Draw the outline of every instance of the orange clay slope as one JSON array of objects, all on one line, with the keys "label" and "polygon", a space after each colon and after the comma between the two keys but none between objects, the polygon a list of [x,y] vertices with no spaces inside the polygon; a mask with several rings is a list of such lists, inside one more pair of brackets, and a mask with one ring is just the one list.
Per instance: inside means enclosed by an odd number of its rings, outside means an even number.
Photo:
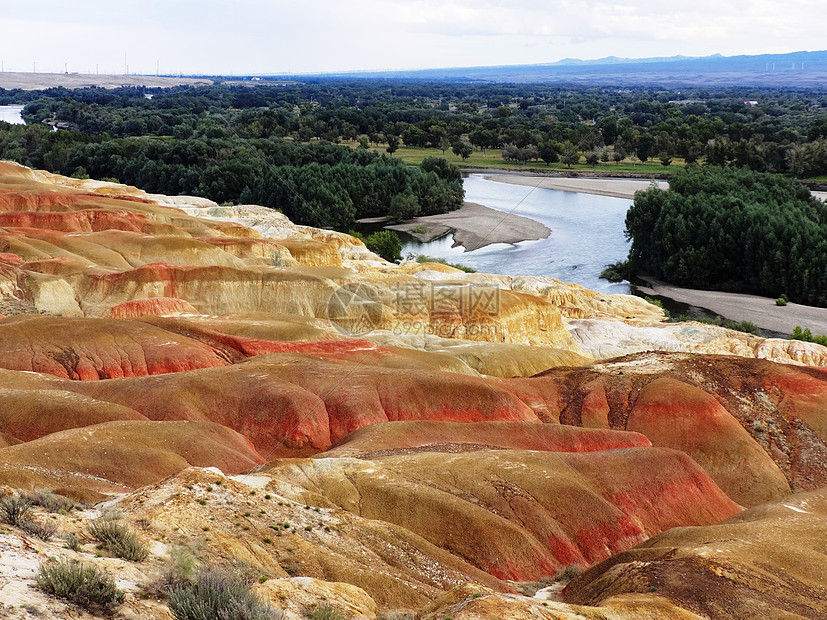
[{"label": "orange clay slope", "polygon": [[[246,436],[261,453],[273,456],[308,455],[322,452],[352,432],[381,422],[426,420],[457,423],[519,421],[635,431],[645,436],[653,445],[681,450],[701,465],[733,500],[745,506],[784,496],[792,488],[817,488],[827,480],[823,425],[827,378],[822,371],[731,357],[701,357],[678,354],[650,354],[593,365],[593,369],[558,369],[532,379],[493,379],[427,368],[427,359],[368,348],[321,357],[318,349],[307,354],[286,352],[245,358],[234,364],[152,376],[92,381],[72,381],[6,371],[4,383],[20,401],[30,389],[33,402],[46,391],[71,392],[76,399],[44,398],[44,414],[25,432],[13,416],[4,418],[0,430],[20,439],[39,436],[51,430],[137,415],[154,420],[208,420],[222,424]],[[419,434],[424,433],[423,443],[477,443],[498,446],[490,437],[477,438],[456,426],[456,439],[435,437],[430,429],[411,427],[399,439],[381,439],[381,450],[416,448]],[[537,442],[507,438],[501,447],[535,448]],[[79,396],[95,403],[88,411]],[[444,360],[438,356],[433,368],[442,367]],[[295,343],[317,347],[322,343]],[[371,452],[369,445],[356,449]]]},{"label": "orange clay slope", "polygon": [[627,448],[579,453],[560,453],[547,451],[487,450],[454,454],[433,452],[373,457],[370,461],[341,458],[275,461],[262,470],[273,478],[270,488],[301,503],[342,508],[366,518],[376,519],[402,526],[498,578],[518,581],[533,580],[556,573],[563,565],[588,566],[672,526],[688,524],[713,524],[740,510],[690,458],[680,452],[656,448]]}]

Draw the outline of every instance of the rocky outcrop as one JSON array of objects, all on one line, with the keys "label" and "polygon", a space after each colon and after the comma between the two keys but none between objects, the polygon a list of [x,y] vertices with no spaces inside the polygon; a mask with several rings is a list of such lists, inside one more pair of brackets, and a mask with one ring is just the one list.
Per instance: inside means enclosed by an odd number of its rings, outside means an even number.
[{"label": "rocky outcrop", "polygon": [[481,618],[497,618],[501,620],[524,620],[528,618],[540,620],[578,620],[585,617],[595,620],[662,620],[666,618],[677,620],[701,620],[702,617],[680,608],[669,601],[650,595],[641,600],[634,596],[619,596],[606,601],[599,607],[568,604],[553,600],[547,600],[541,596],[529,597],[496,592],[486,588],[469,584],[455,589],[441,597],[422,611],[420,618],[424,620],[442,620],[449,617],[455,620],[477,620]]},{"label": "rocky outcrop", "polygon": [[644,604],[652,599],[665,600],[710,619],[750,619],[762,616],[798,618],[821,618],[827,614],[827,593],[824,580],[824,520],[827,516],[827,492],[822,490],[797,495],[746,511],[712,527],[689,527],[673,529],[596,566],[571,583],[563,593],[566,601],[583,605],[604,604],[625,596],[634,595]]},{"label": "rocky outcrop", "polygon": [[[790,489],[813,489],[827,485],[825,417],[827,413],[827,376],[821,369],[805,368],[731,356],[696,356],[684,354],[650,353],[629,356],[597,364],[591,369],[552,369],[542,374],[553,386],[567,386],[559,406],[559,421],[568,424],[637,431],[646,434],[653,444],[677,448],[692,456],[736,502],[747,506],[782,497]],[[517,385],[538,389],[526,380],[518,380]]]}]

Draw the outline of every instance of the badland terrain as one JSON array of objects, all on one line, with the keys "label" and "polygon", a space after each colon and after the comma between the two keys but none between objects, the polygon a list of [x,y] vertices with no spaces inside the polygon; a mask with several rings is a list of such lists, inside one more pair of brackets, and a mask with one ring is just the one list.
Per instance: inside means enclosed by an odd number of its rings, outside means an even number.
[{"label": "badland terrain", "polygon": [[[699,323],[666,323],[662,310],[637,297],[601,294],[545,277],[469,274],[439,263],[388,263],[347,234],[297,225],[276,211],[255,205],[221,206],[204,198],[157,196],[126,185],[70,178],[0,162],[0,479],[7,503],[28,498],[36,504],[0,532],[0,602],[7,617],[86,618],[109,612],[123,618],[171,618],[169,593],[206,565],[246,575],[254,593],[284,617],[403,618],[818,618],[827,616],[825,566],[827,496],[827,348],[808,342],[764,338]],[[43,588],[42,568],[76,560],[109,574],[122,594],[113,612],[62,601]],[[143,553],[123,554],[95,534],[105,520],[131,532]]]}]

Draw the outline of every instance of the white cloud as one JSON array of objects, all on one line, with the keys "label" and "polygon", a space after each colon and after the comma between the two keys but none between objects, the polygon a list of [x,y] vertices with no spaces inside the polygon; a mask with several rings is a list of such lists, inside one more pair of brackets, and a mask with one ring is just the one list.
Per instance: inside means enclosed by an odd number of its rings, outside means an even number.
[{"label": "white cloud", "polygon": [[28,70],[36,60],[39,70],[61,71],[67,61],[70,69],[84,71],[100,63],[101,70],[122,72],[124,52],[132,71],[154,72],[157,59],[163,71],[200,72],[288,72],[549,62],[565,57],[593,58],[612,54],[628,57],[778,52],[826,48],[820,28],[821,3],[814,0],[790,0],[785,3],[758,0],[737,4],[711,0],[646,2],[635,0],[366,0],[358,1],[310,0],[303,2],[252,0],[221,1],[211,0],[77,0],[68,11],[65,1],[40,0],[35,13],[24,3],[9,3],[0,9],[0,56],[8,69]]}]

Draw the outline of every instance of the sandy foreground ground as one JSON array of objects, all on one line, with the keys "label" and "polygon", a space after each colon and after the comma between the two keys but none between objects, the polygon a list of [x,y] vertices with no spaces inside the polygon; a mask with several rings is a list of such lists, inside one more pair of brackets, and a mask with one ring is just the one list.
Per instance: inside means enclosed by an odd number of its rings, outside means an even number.
[{"label": "sandy foreground ground", "polygon": [[653,182],[661,189],[668,189],[668,181],[653,181],[641,179],[593,178],[578,178],[556,177],[529,176],[514,174],[485,174],[485,178],[493,181],[540,188],[632,199],[636,191],[646,189],[651,186]]},{"label": "sandy foreground ground", "polygon": [[683,288],[664,283],[646,276],[645,280],[650,284],[649,288],[637,287],[641,292],[666,297],[684,303],[704,308],[733,320],[749,320],[761,328],[788,334],[798,325],[804,328],[810,328],[813,334],[827,334],[827,309],[802,305],[790,302],[785,306],[777,306],[774,299],[752,295],[715,291],[709,291]]},{"label": "sandy foreground ground", "polygon": [[0,72],[0,88],[9,89],[38,90],[62,86],[68,88],[81,88],[90,87],[117,88],[123,86],[140,86],[168,88],[179,85],[204,86],[214,84],[211,79],[165,77],[130,75],[117,75],[41,73]]},{"label": "sandy foreground ground", "polygon": [[460,245],[468,252],[491,244],[500,243],[512,244],[527,240],[546,239],[552,231],[544,225],[534,220],[483,206],[475,203],[466,202],[460,209],[449,213],[415,218],[402,224],[386,226],[388,229],[407,232],[423,242],[428,242],[449,232],[453,232],[454,246]]}]

